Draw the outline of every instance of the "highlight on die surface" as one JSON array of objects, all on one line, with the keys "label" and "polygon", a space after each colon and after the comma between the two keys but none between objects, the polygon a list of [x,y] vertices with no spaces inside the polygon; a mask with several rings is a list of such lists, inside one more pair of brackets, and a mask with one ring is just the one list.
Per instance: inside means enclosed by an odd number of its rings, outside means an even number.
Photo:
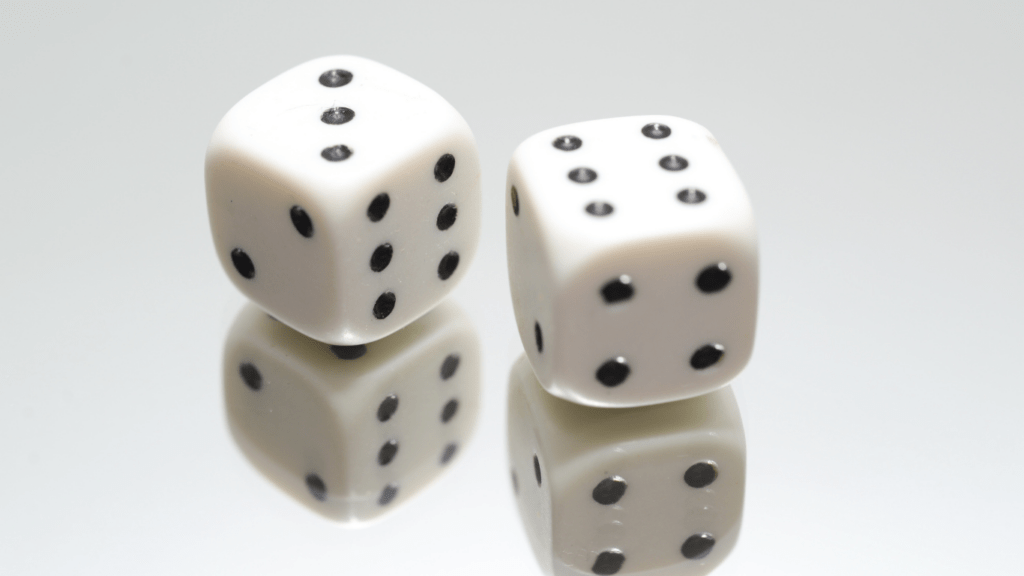
[{"label": "highlight on die surface", "polygon": [[447,301],[423,317],[389,337],[365,345],[345,346],[323,344],[301,335],[249,304],[239,313],[225,343],[223,381],[228,424],[237,445],[258,470],[296,500],[325,517],[344,522],[366,522],[395,509],[448,469],[471,437],[479,407],[480,383],[479,341],[463,311]]},{"label": "highlight on die surface", "polygon": [[480,223],[480,168],[474,139],[465,121],[449,103],[426,86],[382,64],[354,56],[330,56],[307,62],[287,71],[248,94],[229,111],[215,129],[206,156],[207,203],[216,252],[228,277],[246,296],[287,325],[315,339],[333,344],[352,345],[375,341],[402,328],[435,306],[463,276],[476,251]]},{"label": "highlight on die surface", "polygon": [[525,356],[512,367],[508,395],[508,436],[512,486],[526,533],[543,571],[548,575],[629,574],[648,576],[705,575],[725,559],[738,538],[743,506],[745,479],[745,442],[740,415],[730,386],[700,397],[652,406],[610,410],[575,404],[550,395],[541,388]]},{"label": "highlight on die surface", "polygon": [[551,394],[585,405],[609,407],[643,406],[698,396],[724,386],[743,369],[752,353],[757,311],[758,277],[757,243],[751,204],[743,185],[715,139],[704,127],[672,116],[641,116],[585,122],[546,130],[525,140],[516,150],[509,166],[506,193],[506,237],[511,293],[520,336],[540,382]]}]

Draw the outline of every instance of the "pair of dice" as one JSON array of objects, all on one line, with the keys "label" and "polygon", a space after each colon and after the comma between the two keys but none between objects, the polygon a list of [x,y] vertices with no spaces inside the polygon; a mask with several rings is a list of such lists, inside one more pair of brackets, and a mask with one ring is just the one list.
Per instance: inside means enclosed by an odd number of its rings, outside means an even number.
[{"label": "pair of dice", "polygon": [[[595,121],[556,128],[531,137],[516,150],[510,166],[506,225],[509,272],[516,318],[528,356],[542,384],[550,393],[583,405],[611,407],[643,406],[698,396],[725,385],[747,363],[753,344],[758,272],[752,209],[742,185],[714,138],[703,127],[679,118],[652,116]],[[226,114],[214,132],[206,158],[207,202],[216,251],[229,277],[245,295],[283,323],[314,339],[334,345],[360,345],[380,339],[404,327],[436,306],[461,278],[475,252],[480,228],[480,167],[473,136],[459,113],[432,90],[392,69],[359,57],[339,56],[315,59],[285,72],[246,96]]]},{"label": "pair of dice", "polygon": [[745,367],[753,348],[759,264],[751,205],[742,184],[710,132],[680,117],[644,116],[585,122],[546,130],[524,141],[512,156],[506,191],[506,222],[509,275],[516,318],[526,354],[512,369],[508,400],[508,435],[513,487],[531,545],[546,573],[558,575],[601,574],[706,574],[723,560],[738,538],[745,480],[745,445],[741,419],[729,382]]},{"label": "pair of dice", "polygon": [[361,522],[393,509],[443,471],[472,432],[479,399],[479,343],[470,323],[458,307],[441,301],[465,273],[479,236],[480,168],[473,136],[462,117],[434,91],[394,70],[363,58],[339,56],[316,59],[287,71],[247,95],[226,114],[214,132],[206,158],[206,185],[209,215],[217,253],[228,276],[259,308],[248,306],[239,315],[225,343],[224,384],[229,426],[239,446],[254,464],[284,490],[326,517]]},{"label": "pair of dice", "polygon": [[[692,574],[710,568],[728,551],[738,532],[744,476],[743,434],[734,400],[726,385],[745,365],[752,347],[757,287],[757,257],[750,204],[737,177],[712,136],[700,126],[678,118],[653,116],[597,121],[557,128],[529,138],[516,152],[509,172],[507,242],[513,303],[528,359],[514,366],[509,397],[510,448],[521,511],[542,566],[556,574],[666,573],[687,566]],[[314,60],[286,72],[243,99],[219,124],[207,156],[208,203],[218,256],[235,285],[274,317],[351,361],[432,309],[460,278],[474,252],[479,229],[479,167],[471,132],[457,112],[434,92],[395,71],[364,59],[338,56]],[[252,389],[250,371],[241,353],[227,362],[225,380],[240,379]],[[537,484],[529,494],[518,479],[531,469]],[[307,478],[307,489],[319,500],[324,482]],[[321,395],[345,394],[329,385]],[[360,377],[383,370],[379,362]],[[386,486],[377,503],[390,500]]]}]

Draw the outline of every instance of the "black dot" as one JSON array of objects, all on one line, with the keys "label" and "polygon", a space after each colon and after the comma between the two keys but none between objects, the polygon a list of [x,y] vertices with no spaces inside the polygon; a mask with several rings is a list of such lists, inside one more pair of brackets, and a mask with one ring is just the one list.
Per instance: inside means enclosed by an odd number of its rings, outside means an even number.
[{"label": "black dot", "polygon": [[731,274],[725,262],[720,262],[716,264],[706,267],[701,271],[696,280],[696,284],[700,291],[706,293],[712,293],[717,292],[725,288],[731,280]]},{"label": "black dot", "polygon": [[511,470],[511,479],[514,493],[518,496],[519,490],[518,479],[516,474],[514,470]]},{"label": "black dot", "polygon": [[393,252],[392,246],[388,243],[384,243],[376,248],[371,256],[370,263],[371,270],[375,272],[379,272],[385,269],[389,264],[392,258]]},{"label": "black dot", "polygon": [[439,263],[437,271],[438,277],[442,280],[446,280],[452,276],[456,269],[459,263],[459,257],[458,253],[454,251],[450,251],[443,257]]},{"label": "black dot", "polygon": [[345,107],[334,107],[324,111],[321,116],[321,121],[327,124],[338,125],[346,123],[352,120],[355,115],[354,111]]},{"label": "black dot", "polygon": [[557,149],[565,151],[572,151],[582,147],[582,140],[575,136],[567,135],[565,136],[561,136],[555,139],[552,144]]},{"label": "black dot", "polygon": [[314,498],[319,501],[326,501],[326,486],[322,479],[317,474],[311,473],[305,477],[306,485],[309,491]]},{"label": "black dot", "polygon": [[458,402],[456,399],[452,399],[447,402],[443,408],[441,415],[441,421],[446,424],[456,414],[458,407]]},{"label": "black dot", "polygon": [[455,223],[457,215],[457,208],[455,204],[450,203],[443,206],[438,214],[436,221],[437,228],[443,231],[448,229]]},{"label": "black dot", "polygon": [[621,568],[625,560],[624,554],[620,550],[614,549],[601,552],[597,557],[592,568],[592,572],[599,575],[607,575],[616,574]]},{"label": "black dot", "polygon": [[387,212],[390,205],[390,200],[389,196],[386,192],[382,192],[373,199],[370,204],[367,211],[368,218],[373,222],[378,222],[384,217]]},{"label": "black dot", "polygon": [[397,395],[391,394],[384,399],[380,404],[377,411],[377,419],[381,422],[386,422],[394,415],[397,410],[399,402]]},{"label": "black dot", "polygon": [[614,209],[611,204],[604,202],[590,202],[585,208],[586,212],[595,216],[606,216],[612,213]]},{"label": "black dot", "polygon": [[703,533],[691,536],[684,542],[681,548],[682,555],[688,559],[700,559],[706,557],[711,551],[715,543],[714,537],[708,533]]},{"label": "black dot", "polygon": [[511,203],[513,211],[515,216],[519,216],[519,199],[517,189],[512,185],[510,194],[511,198]]},{"label": "black dot", "polygon": [[688,468],[684,475],[684,480],[687,485],[694,488],[702,488],[708,486],[717,479],[718,473],[715,463],[711,461],[695,463]]},{"label": "black dot", "polygon": [[568,174],[569,179],[578,183],[588,183],[597,179],[597,172],[587,167],[582,167],[571,170]]},{"label": "black dot", "polygon": [[379,450],[377,458],[379,465],[384,466],[389,464],[395,456],[398,450],[398,442],[392,439],[384,443]]},{"label": "black dot", "polygon": [[333,162],[339,162],[347,159],[354,153],[347,145],[336,145],[334,146],[326,147],[321,152],[321,156],[326,160]]},{"label": "black dot", "polygon": [[333,69],[325,72],[319,77],[319,81],[324,87],[335,88],[344,86],[351,82],[353,76],[351,72],[343,69]]},{"label": "black dot", "polygon": [[628,275],[622,275],[617,278],[606,283],[601,289],[602,296],[605,302],[609,304],[630,299],[634,296],[634,290],[631,279]]},{"label": "black dot", "polygon": [[536,345],[538,353],[541,353],[543,350],[543,337],[541,328],[539,322],[535,322],[534,330],[535,340]]},{"label": "black dot", "polygon": [[706,194],[701,190],[694,188],[686,188],[677,193],[677,197],[679,201],[688,204],[698,204],[702,202],[706,199]]},{"label": "black dot", "polygon": [[440,369],[440,375],[443,381],[452,377],[458,368],[460,363],[460,355],[453,353],[447,356],[443,362]]},{"label": "black dot", "polygon": [[703,346],[693,353],[690,360],[690,365],[695,369],[699,370],[707,368],[718,362],[724,353],[724,347],[719,344],[708,344]]},{"label": "black dot", "polygon": [[308,214],[300,206],[296,205],[291,207],[290,212],[291,221],[296,229],[303,237],[308,238],[312,237],[313,233],[313,224]]},{"label": "black dot", "polygon": [[539,459],[536,453],[533,457],[533,463],[536,480],[538,486],[541,486],[542,481],[541,470]]},{"label": "black dot", "polygon": [[252,390],[257,391],[261,389],[262,385],[262,377],[258,369],[251,363],[242,363],[239,367],[239,373],[245,384]]},{"label": "black dot", "polygon": [[240,248],[234,248],[230,254],[233,264],[240,275],[247,279],[252,279],[255,275],[255,267],[250,257]]},{"label": "black dot", "polygon": [[393,484],[389,484],[383,489],[378,501],[379,505],[384,506],[388,504],[393,501],[397,494],[398,490],[398,486]]},{"label": "black dot", "polygon": [[676,155],[669,155],[660,159],[659,164],[662,168],[671,171],[680,171],[684,169],[688,166],[688,161],[683,157]]},{"label": "black dot", "polygon": [[617,357],[607,361],[600,366],[596,373],[597,380],[607,387],[612,387],[617,386],[624,382],[629,375],[631,371],[624,357]]},{"label": "black dot", "polygon": [[672,132],[670,128],[666,125],[658,123],[651,123],[644,126],[641,131],[644,136],[654,139],[662,139],[668,137]]},{"label": "black dot", "polygon": [[330,351],[339,359],[346,360],[351,360],[361,358],[367,351],[367,347],[362,344],[358,345],[349,345],[351,346],[333,345],[329,346]]},{"label": "black dot", "polygon": [[454,443],[448,443],[445,447],[441,457],[440,462],[443,465],[448,463],[455,454],[457,450],[457,445]]},{"label": "black dot", "polygon": [[434,176],[437,181],[444,182],[452,176],[455,168],[455,157],[451,154],[443,154],[436,163],[434,169]]},{"label": "black dot", "polygon": [[593,499],[600,504],[605,505],[610,505],[619,501],[626,491],[627,485],[624,479],[619,476],[611,476],[600,481],[595,487],[592,492]]},{"label": "black dot", "polygon": [[390,292],[384,292],[377,299],[373,307],[373,314],[376,319],[385,319],[394,309],[396,302],[396,297],[394,293]]}]

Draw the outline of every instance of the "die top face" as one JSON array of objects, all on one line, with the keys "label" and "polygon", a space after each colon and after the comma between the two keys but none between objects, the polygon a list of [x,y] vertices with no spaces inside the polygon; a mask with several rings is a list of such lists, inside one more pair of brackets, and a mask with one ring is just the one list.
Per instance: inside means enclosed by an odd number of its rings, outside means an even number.
[{"label": "die top face", "polygon": [[[518,481],[517,500],[534,549],[549,574],[602,573],[599,568],[612,560],[622,560],[622,573],[665,574],[703,574],[723,560],[737,539],[741,520],[745,479],[745,446],[739,413],[732,391],[727,388],[699,398],[646,408],[613,410],[582,407],[553,397],[542,390],[524,358],[513,367],[509,393],[509,435],[513,472],[528,479]],[[535,484],[528,471],[535,454],[544,482]]]},{"label": "die top face", "polygon": [[[472,136],[464,120],[450,104],[430,88],[387,66],[357,56],[329,56],[303,63],[270,80],[243,98],[222,118],[211,139],[209,154],[230,153],[230,160],[260,171],[267,178],[281,181],[288,190],[315,190],[334,191],[329,197],[331,203],[358,203],[362,212],[363,198],[354,198],[343,191],[363,187],[379,175],[406,164],[423,150]],[[440,185],[470,165],[475,158],[457,158],[450,167],[444,162],[438,163],[436,184]],[[334,87],[321,81],[322,76],[332,72],[351,74],[348,82]],[[431,167],[432,174],[442,155],[438,155]],[[431,182],[425,181],[420,184],[426,188]]]},{"label": "die top face", "polygon": [[448,302],[389,338],[363,346],[327,346],[291,330],[250,304],[239,315],[225,345],[225,397],[232,432],[245,454],[278,485],[319,513],[338,520],[365,521],[385,513],[416,492],[447,467],[470,438],[479,407],[479,344],[463,312]]},{"label": "die top face", "polygon": [[396,331],[429,310],[461,279],[474,255],[479,234],[480,190],[479,161],[471,132],[457,111],[429,88],[381,64],[351,56],[334,56],[307,62],[262,85],[231,109],[215,130],[206,157],[207,201],[217,254],[230,279],[248,297],[289,326],[322,342],[356,344],[378,340]]},{"label": "die top face", "polygon": [[510,186],[516,186],[518,210],[528,210],[543,241],[557,283],[578,273],[579,269],[611,248],[663,238],[700,238],[708,234],[754,239],[752,208],[745,189],[714,137],[705,128],[682,118],[652,115],[590,121],[548,129],[526,139],[514,152],[509,171]]}]

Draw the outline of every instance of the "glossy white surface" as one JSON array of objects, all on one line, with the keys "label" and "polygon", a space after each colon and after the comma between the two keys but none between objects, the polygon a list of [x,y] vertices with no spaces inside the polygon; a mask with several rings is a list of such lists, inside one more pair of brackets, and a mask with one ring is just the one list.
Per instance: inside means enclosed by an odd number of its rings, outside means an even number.
[{"label": "glossy white surface", "polygon": [[[612,551],[625,557],[617,573],[656,576],[708,574],[728,556],[739,534],[743,503],[746,460],[742,421],[730,386],[693,399],[645,407],[612,409],[581,406],[545,393],[524,355],[513,367],[509,379],[508,414],[510,463],[520,515],[535,555],[546,574],[565,576],[591,574],[600,553]],[[683,481],[690,466],[713,463],[718,477],[704,486],[692,487]],[[703,557],[688,559],[680,551],[687,538],[710,534],[715,542]],[[615,502],[597,503],[595,488],[607,478],[626,486]],[[539,472],[533,467],[536,455]]]},{"label": "glossy white surface", "polygon": [[[547,129],[523,141],[512,155],[506,188],[506,231],[510,286],[520,336],[534,370],[546,391],[571,401],[592,406],[619,407],[649,405],[697,396],[725,385],[745,367],[752,351],[756,323],[758,276],[757,243],[751,201],[718,142],[706,128],[681,118],[661,115],[603,119]],[[698,279],[707,268],[724,265],[731,279],[706,291],[698,289]],[[725,351],[718,360],[697,370],[690,359],[706,346]],[[626,298],[606,302],[602,288],[618,280],[632,290]],[[605,364],[628,365],[628,375],[601,376]],[[703,201],[685,204],[676,197],[682,190],[700,191]],[[570,175],[580,168],[596,174],[593,181],[575,182]],[[585,209],[592,203],[612,206],[610,214],[596,216]],[[682,158],[682,169],[668,170],[658,164],[665,158]],[[642,133],[646,126],[656,127],[655,139]],[[568,151],[553,144],[569,136]]]},{"label": "glossy white surface", "polygon": [[[391,336],[369,344],[357,359],[349,348],[340,359],[328,345],[310,339],[272,319],[251,303],[238,314],[225,343],[223,381],[227,419],[235,442],[264,475],[314,512],[343,522],[369,521],[400,507],[455,462],[461,448],[469,444],[479,409],[480,385],[480,342],[464,312],[450,302],[442,302],[437,308]],[[445,415],[446,407],[454,401],[453,408]],[[443,458],[450,445],[453,452]]]},{"label": "glossy white surface", "polygon": [[[286,324],[317,340],[338,344],[359,344],[383,338],[424,314],[452,289],[465,274],[476,250],[480,225],[480,165],[472,133],[461,115],[437,93],[402,73],[374,61],[354,56],[328,56],[302,63],[264,83],[231,108],[214,130],[206,157],[206,193],[214,243],[224,271],[241,292]],[[340,86],[324,86],[320,75],[339,70],[350,73],[350,82]],[[337,162],[324,159],[321,151],[344,145],[347,156]],[[321,120],[333,110],[347,110],[351,118],[334,125]],[[300,232],[290,213],[297,205],[312,225]],[[437,177],[435,168],[446,155],[453,158],[454,170]],[[456,265],[442,276],[439,263],[454,251]],[[439,214],[448,206],[455,208],[455,219],[439,225]],[[233,253],[242,249],[247,268],[236,268]],[[385,210],[375,210],[372,205],[382,193],[388,196]],[[374,269],[373,258],[382,246],[389,254]]]},{"label": "glossy white surface", "polygon": [[[49,3],[0,1],[0,187],[4,201],[0,216],[0,401],[0,573],[20,575],[212,575],[538,576],[539,572],[509,489],[504,413],[509,370],[523,351],[514,321],[504,256],[505,178],[510,154],[523,139],[549,127],[598,118],[665,112],[712,127],[752,197],[760,240],[761,279],[755,352],[734,386],[747,439],[747,494],[740,540],[713,576],[951,576],[1019,573],[1019,536],[1024,532],[1024,386],[1024,302],[1024,268],[1017,265],[1024,242],[1024,175],[1017,167],[1024,156],[1024,6],[1019,2],[700,3],[644,1],[611,5],[589,1],[449,2],[136,3],[130,2]],[[206,213],[203,162],[211,134],[226,110],[273,75],[324,54],[358,54],[393,67],[439,92],[467,119],[480,149],[483,191],[480,251],[452,296],[466,311],[481,337],[483,382],[478,430],[449,470],[390,517],[354,531],[312,513],[257,474],[230,438],[223,401],[222,354],[227,331],[245,301],[218,264]]]}]

